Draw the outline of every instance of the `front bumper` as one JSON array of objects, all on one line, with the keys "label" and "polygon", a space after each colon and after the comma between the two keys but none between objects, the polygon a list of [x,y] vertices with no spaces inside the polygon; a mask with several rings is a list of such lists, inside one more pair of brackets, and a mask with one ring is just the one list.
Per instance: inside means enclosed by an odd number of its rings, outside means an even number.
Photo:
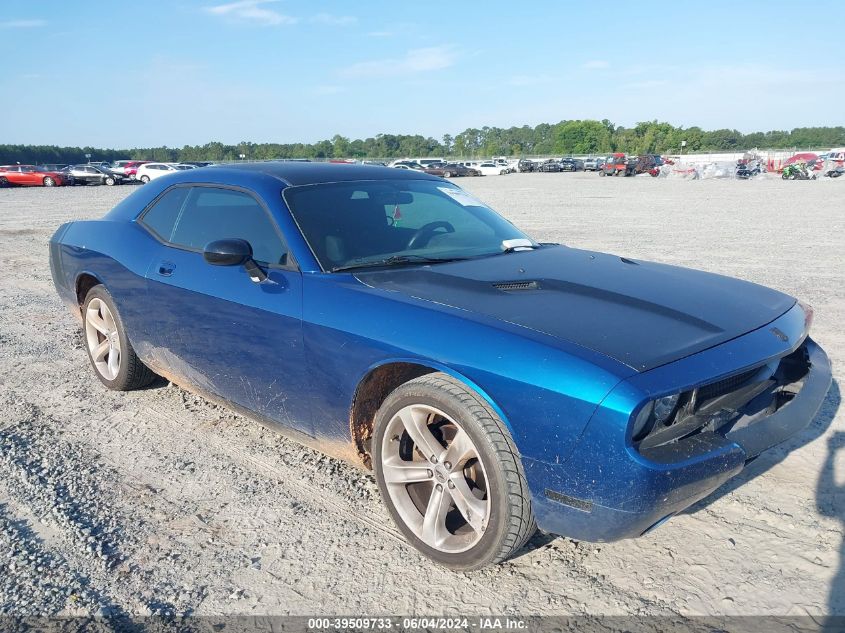
[{"label": "front bumper", "polygon": [[[581,456],[577,452],[564,464],[559,465],[523,458],[538,524],[543,531],[564,535],[580,540],[600,542],[639,536],[708,495],[742,470],[747,462],[769,448],[781,443],[805,428],[815,416],[829,389],[832,378],[830,362],[822,349],[809,338],[805,341],[809,362],[809,370],[798,394],[774,413],[743,428],[725,433],[703,432],[676,443],[650,450],[647,458],[634,452],[611,456],[601,450]],[[589,494],[589,490],[604,491],[614,489],[615,503],[603,503]],[[604,464],[595,468],[595,460],[602,460]]]}]

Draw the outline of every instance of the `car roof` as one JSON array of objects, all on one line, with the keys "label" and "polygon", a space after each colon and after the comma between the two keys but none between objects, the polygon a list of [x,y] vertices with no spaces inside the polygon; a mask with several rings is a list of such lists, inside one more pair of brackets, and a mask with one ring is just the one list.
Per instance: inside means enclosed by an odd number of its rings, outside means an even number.
[{"label": "car roof", "polygon": [[412,180],[429,179],[439,181],[438,177],[429,175],[417,170],[406,170],[374,165],[361,165],[329,163],[292,162],[269,162],[220,165],[212,168],[204,168],[202,173],[216,175],[215,180],[224,180],[223,175],[227,172],[246,172],[271,176],[281,180],[291,186],[339,182],[351,182],[365,180]]}]

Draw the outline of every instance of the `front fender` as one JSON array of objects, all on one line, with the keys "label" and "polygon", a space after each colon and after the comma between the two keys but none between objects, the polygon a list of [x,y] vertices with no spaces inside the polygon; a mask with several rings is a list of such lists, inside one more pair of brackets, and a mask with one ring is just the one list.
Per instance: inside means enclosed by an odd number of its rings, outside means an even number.
[{"label": "front fender", "polygon": [[558,464],[565,460],[600,401],[632,369],[625,367],[617,371],[608,363],[557,347],[544,334],[428,301],[371,288],[348,276],[321,274],[304,276],[304,328],[316,420],[346,420],[360,380],[373,368],[391,362],[415,363],[450,374],[483,396],[506,423],[521,455]]}]

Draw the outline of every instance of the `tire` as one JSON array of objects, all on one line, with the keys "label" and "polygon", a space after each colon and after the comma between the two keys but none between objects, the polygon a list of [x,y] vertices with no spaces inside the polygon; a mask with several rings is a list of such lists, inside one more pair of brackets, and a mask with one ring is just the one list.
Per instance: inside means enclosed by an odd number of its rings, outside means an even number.
[{"label": "tire", "polygon": [[128,391],[145,387],[157,377],[136,355],[127,337],[118,311],[110,294],[103,285],[96,285],[87,293],[82,310],[85,345],[91,365],[100,381],[111,390]]},{"label": "tire", "polygon": [[[423,376],[402,385],[389,395],[376,414],[373,443],[373,461],[376,478],[384,502],[397,526],[411,544],[427,557],[452,570],[470,571],[503,561],[523,546],[536,530],[526,478],[514,443],[506,427],[484,399],[451,376],[438,372]],[[454,468],[449,462],[450,455],[455,461]],[[409,428],[420,441],[413,440]],[[438,453],[425,458],[427,452]]]},{"label": "tire", "polygon": [[451,172],[447,172],[449,171],[445,172],[443,177],[446,178],[450,178],[452,176]]},{"label": "tire", "polygon": [[142,175],[139,180],[143,184],[147,184],[150,180],[150,178],[146,175]]},{"label": "tire", "polygon": [[9,184],[7,177],[0,177],[0,188],[5,188],[10,186],[10,182]]},{"label": "tire", "polygon": [[112,177],[107,177],[104,181],[104,182],[107,186],[111,186],[115,185],[116,180]]},{"label": "tire", "polygon": [[606,175],[605,171],[603,170],[602,169],[599,173],[599,174],[601,177],[605,177]]},{"label": "tire", "polygon": [[42,182],[44,187],[52,187],[56,186],[56,181],[51,177],[48,176],[44,178]]}]

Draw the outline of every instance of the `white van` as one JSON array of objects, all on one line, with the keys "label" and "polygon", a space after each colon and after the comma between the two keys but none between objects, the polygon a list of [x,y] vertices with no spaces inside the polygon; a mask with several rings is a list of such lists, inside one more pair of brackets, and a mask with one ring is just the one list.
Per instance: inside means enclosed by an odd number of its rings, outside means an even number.
[{"label": "white van", "polygon": [[446,162],[444,158],[434,158],[431,157],[427,158],[417,158],[409,159],[417,163],[424,168],[434,163],[444,163]]}]

